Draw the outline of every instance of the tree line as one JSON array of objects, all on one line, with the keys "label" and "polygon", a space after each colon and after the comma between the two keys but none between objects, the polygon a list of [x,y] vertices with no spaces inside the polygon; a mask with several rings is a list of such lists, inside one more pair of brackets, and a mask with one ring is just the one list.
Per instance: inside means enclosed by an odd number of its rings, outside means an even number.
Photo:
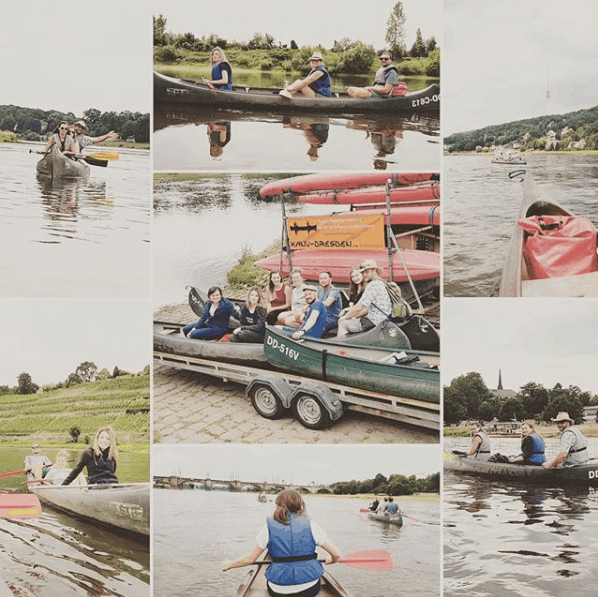
[{"label": "tree line", "polygon": [[560,412],[565,411],[578,423],[585,421],[583,411],[584,407],[598,404],[598,396],[574,386],[564,387],[558,382],[551,390],[541,384],[530,382],[521,387],[515,396],[507,397],[496,396],[486,385],[481,375],[476,372],[471,372],[453,379],[450,385],[444,387],[443,400],[445,424],[451,425],[469,419],[489,421],[495,418],[500,421],[523,420],[527,419],[548,422]]},{"label": "tree line", "polygon": [[[99,370],[95,363],[89,361],[85,361],[80,364],[64,381],[53,384],[48,384],[43,386],[43,391],[48,391],[63,388],[67,388],[77,384],[87,383],[130,375],[131,373],[116,366],[111,372],[106,368]],[[23,395],[37,393],[40,389],[40,385],[36,384],[29,373],[24,372],[18,375],[16,386],[0,385],[0,395],[18,394]],[[149,372],[149,365],[141,372],[144,374]]]},{"label": "tree line", "polygon": [[[377,55],[384,49],[390,50],[397,61],[406,60],[401,66],[402,74],[423,74],[438,78],[440,71],[440,51],[435,37],[424,39],[421,29],[417,29],[416,38],[410,48],[406,46],[405,22],[406,18],[401,2],[397,2],[388,20],[385,38],[388,47],[376,49],[371,45],[345,38],[335,40],[331,48],[301,46],[292,38],[288,44],[278,41],[269,33],[255,33],[251,39],[242,41],[230,40],[213,33],[198,38],[192,33],[175,34],[167,30],[167,20],[162,14],[154,18],[154,57],[156,62],[169,64],[190,60],[205,64],[209,58],[197,54],[209,54],[217,46],[227,51],[227,58],[235,67],[256,69],[268,71],[278,68],[288,71],[304,72],[308,66],[308,59],[314,50],[321,51],[328,71],[332,74],[368,74],[377,68]],[[417,60],[410,66],[410,59]]]},{"label": "tree line", "polygon": [[0,130],[16,133],[19,139],[27,141],[35,141],[46,140],[49,134],[53,132],[61,121],[65,120],[71,123],[82,118],[86,122],[88,129],[86,134],[93,137],[104,135],[111,130],[118,132],[123,140],[133,136],[136,142],[149,142],[150,134],[150,122],[149,113],[145,113],[125,111],[117,113],[113,111],[105,112],[92,108],[84,111],[82,117],[77,117],[71,112],[66,113],[54,110],[45,110],[20,107],[12,105],[0,105]]},{"label": "tree line", "polygon": [[[471,131],[456,133],[445,138],[444,143],[449,152],[468,151],[474,151],[495,146],[512,146],[516,144],[522,150],[537,150],[598,149],[598,106],[559,115],[549,115],[502,124],[489,126]],[[554,134],[553,140],[551,130]]]},{"label": "tree line", "polygon": [[377,495],[411,495],[415,493],[440,493],[440,473],[435,473],[424,478],[417,479],[414,475],[408,476],[397,474],[392,474],[388,478],[379,473],[372,479],[368,479],[361,481],[352,480],[348,482],[340,482],[332,484],[334,495],[352,495],[366,493],[373,493]]}]

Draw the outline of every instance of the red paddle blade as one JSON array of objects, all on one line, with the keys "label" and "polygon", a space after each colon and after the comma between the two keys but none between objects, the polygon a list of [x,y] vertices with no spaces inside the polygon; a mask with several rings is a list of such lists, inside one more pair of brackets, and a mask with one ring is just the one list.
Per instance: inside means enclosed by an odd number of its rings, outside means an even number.
[{"label": "red paddle blade", "polygon": [[384,550],[364,550],[362,551],[354,552],[343,557],[339,561],[339,563],[345,564],[351,567],[366,570],[393,570],[393,561],[388,551]]},{"label": "red paddle blade", "polygon": [[2,478],[20,474],[23,474],[27,472],[28,471],[22,470],[24,471],[16,471],[4,473],[0,474],[0,478]]},{"label": "red paddle blade", "polygon": [[0,518],[30,518],[39,517],[41,513],[41,505],[37,496],[33,494],[0,494]]},{"label": "red paddle blade", "polygon": [[363,508],[358,511],[361,513],[365,513],[371,511],[367,508]]}]

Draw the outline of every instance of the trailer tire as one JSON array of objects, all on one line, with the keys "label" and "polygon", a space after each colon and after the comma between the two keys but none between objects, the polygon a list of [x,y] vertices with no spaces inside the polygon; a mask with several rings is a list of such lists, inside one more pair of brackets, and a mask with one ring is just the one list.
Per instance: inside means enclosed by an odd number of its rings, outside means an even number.
[{"label": "trailer tire", "polygon": [[277,419],[283,416],[285,409],[280,399],[267,384],[254,384],[249,391],[249,395],[254,408],[262,417],[273,420]]},{"label": "trailer tire", "polygon": [[323,429],[329,426],[331,421],[328,411],[323,406],[319,400],[310,394],[299,394],[294,400],[292,406],[293,414],[303,426],[309,429]]}]

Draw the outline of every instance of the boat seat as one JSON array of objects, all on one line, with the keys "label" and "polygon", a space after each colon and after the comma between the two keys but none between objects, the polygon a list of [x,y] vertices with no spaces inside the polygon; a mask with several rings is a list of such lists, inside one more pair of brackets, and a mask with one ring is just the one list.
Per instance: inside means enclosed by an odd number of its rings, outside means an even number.
[{"label": "boat seat", "polygon": [[522,296],[525,297],[598,297],[598,272],[592,272],[584,274],[534,280],[522,280]]}]

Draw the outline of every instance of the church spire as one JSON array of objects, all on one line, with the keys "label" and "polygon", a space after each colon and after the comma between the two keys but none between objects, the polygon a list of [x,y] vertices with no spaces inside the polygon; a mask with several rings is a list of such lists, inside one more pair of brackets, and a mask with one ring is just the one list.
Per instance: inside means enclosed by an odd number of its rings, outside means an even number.
[{"label": "church spire", "polygon": [[499,373],[498,384],[497,390],[503,390],[502,379],[501,373],[501,369],[499,369]]}]

